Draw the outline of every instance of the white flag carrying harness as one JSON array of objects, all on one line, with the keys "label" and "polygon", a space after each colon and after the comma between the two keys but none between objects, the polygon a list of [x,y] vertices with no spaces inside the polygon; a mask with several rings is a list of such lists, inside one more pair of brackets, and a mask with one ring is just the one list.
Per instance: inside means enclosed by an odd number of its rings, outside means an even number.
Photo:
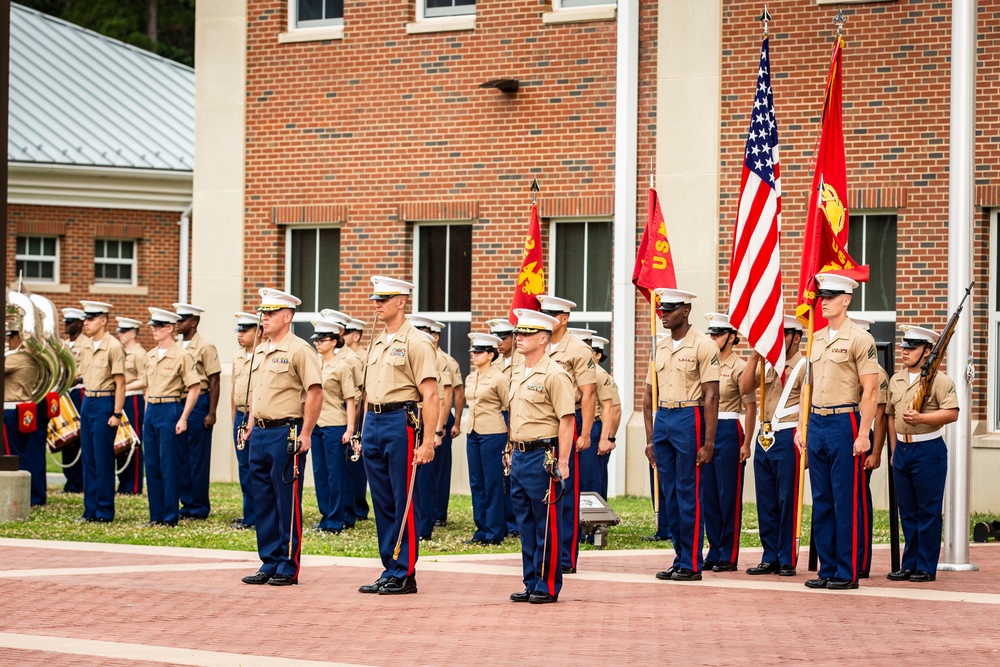
[{"label": "white flag carrying harness", "polygon": [[799,404],[786,408],[785,406],[789,397],[796,378],[798,374],[807,361],[803,356],[799,360],[786,380],[785,385],[774,412],[770,423],[771,431],[775,432],[795,426],[796,422],[789,422],[779,427],[779,419],[799,413]]}]

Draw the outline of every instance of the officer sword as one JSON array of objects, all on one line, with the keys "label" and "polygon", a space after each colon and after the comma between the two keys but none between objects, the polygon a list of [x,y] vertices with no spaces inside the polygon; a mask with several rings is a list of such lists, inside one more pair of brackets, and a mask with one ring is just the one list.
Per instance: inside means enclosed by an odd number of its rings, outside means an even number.
[{"label": "officer sword", "polygon": [[[406,502],[399,532],[393,554],[393,560],[397,559],[401,549],[401,545],[412,503],[415,486],[417,469],[418,466],[415,459],[412,464]],[[420,426],[420,413],[419,406],[414,414],[415,425],[414,430],[415,434],[414,443],[414,450],[420,446],[421,431]]]},{"label": "officer sword", "polygon": [[238,441],[235,448],[242,451],[246,445],[246,432],[248,424],[250,411],[249,408],[249,397],[253,368],[253,363],[258,343],[258,337],[261,333],[263,311],[258,312],[258,319],[251,351],[250,366],[248,374],[247,386],[245,400],[246,412],[245,410],[243,420],[238,430]]}]

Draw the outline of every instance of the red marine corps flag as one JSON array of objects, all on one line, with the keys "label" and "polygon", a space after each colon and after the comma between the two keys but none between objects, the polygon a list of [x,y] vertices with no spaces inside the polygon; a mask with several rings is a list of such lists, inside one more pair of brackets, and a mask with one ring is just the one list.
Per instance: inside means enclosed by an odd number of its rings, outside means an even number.
[{"label": "red marine corps flag", "polygon": [[770,75],[769,38],[764,34],[756,84],[756,92],[745,150],[735,235],[729,275],[730,298],[729,315],[731,323],[747,338],[753,348],[781,374],[785,361],[782,291],[779,248],[781,201],[777,122],[775,118]]},{"label": "red marine corps flag", "polygon": [[670,246],[667,235],[664,219],[656,191],[651,184],[648,193],[647,221],[639,247],[633,273],[632,282],[648,301],[652,303],[650,290],[657,288],[676,288],[676,281]]},{"label": "red marine corps flag", "polygon": [[826,327],[826,321],[815,307],[816,300],[815,274],[835,270],[860,282],[867,282],[870,268],[858,265],[847,253],[848,229],[849,220],[845,153],[842,123],[842,55],[843,39],[838,31],[827,81],[821,133],[807,215],[804,244],[800,269],[799,286],[796,314],[806,327],[812,312],[814,330]]},{"label": "red marine corps flag", "polygon": [[545,292],[543,258],[538,207],[535,194],[538,190],[537,179],[532,184],[532,206],[528,233],[525,238],[520,271],[516,282],[509,314],[509,321],[516,325],[516,318],[513,313],[514,309],[521,308],[533,310],[540,310],[540,304],[536,296]]}]

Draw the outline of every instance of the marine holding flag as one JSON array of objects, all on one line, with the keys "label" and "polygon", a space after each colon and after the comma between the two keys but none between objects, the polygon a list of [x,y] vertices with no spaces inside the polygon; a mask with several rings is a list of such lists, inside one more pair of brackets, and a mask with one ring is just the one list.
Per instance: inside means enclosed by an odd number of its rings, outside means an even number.
[{"label": "marine holding flag", "polygon": [[537,296],[545,292],[544,267],[539,216],[537,203],[533,202],[531,212],[528,235],[526,236],[523,251],[521,268],[517,278],[508,319],[512,324],[516,324],[515,309],[541,310]]}]

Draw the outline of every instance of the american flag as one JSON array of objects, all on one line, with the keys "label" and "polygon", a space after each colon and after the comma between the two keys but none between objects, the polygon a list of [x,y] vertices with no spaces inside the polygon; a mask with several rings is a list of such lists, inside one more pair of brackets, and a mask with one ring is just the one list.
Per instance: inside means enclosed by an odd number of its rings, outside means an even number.
[{"label": "american flag", "polygon": [[762,43],[755,98],[746,145],[735,236],[729,276],[731,322],[759,353],[781,374],[785,362],[783,323],[783,302],[779,250],[781,199],[777,124],[775,118],[770,76],[769,39],[765,37]]}]

